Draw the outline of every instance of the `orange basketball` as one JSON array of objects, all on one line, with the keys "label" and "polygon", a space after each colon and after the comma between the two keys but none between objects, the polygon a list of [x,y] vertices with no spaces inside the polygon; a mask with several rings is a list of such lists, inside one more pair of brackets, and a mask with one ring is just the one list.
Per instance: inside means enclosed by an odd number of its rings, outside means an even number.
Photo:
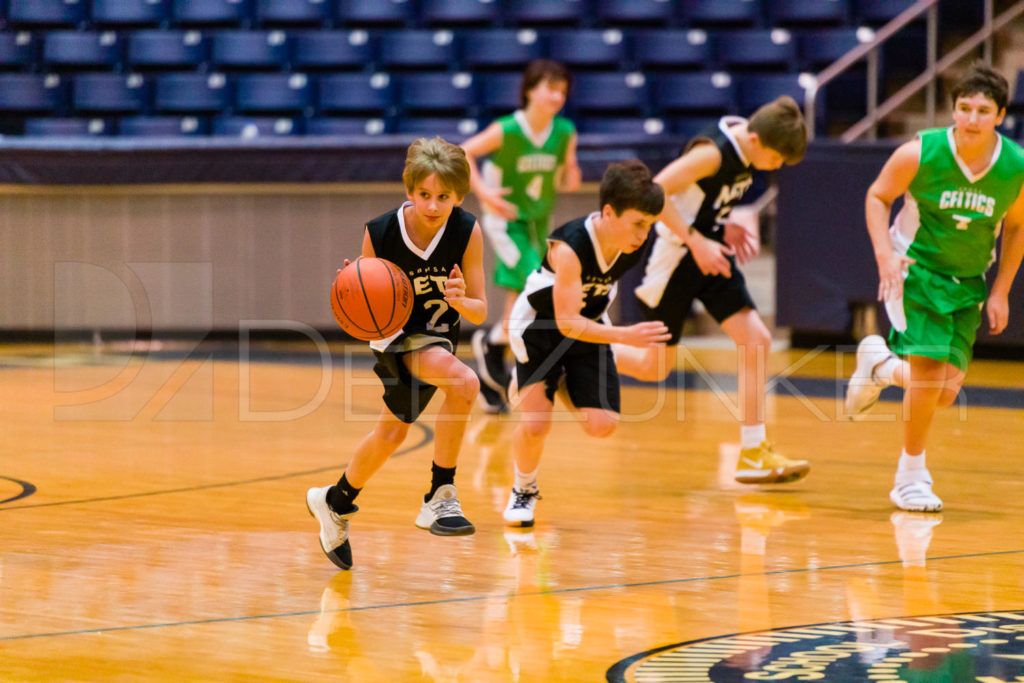
[{"label": "orange basketball", "polygon": [[414,298],[410,280],[400,268],[391,262],[381,258],[359,258],[339,272],[333,284],[331,294],[331,306],[336,321],[348,334],[360,340],[369,341],[382,339],[392,336],[404,326],[410,317]]}]

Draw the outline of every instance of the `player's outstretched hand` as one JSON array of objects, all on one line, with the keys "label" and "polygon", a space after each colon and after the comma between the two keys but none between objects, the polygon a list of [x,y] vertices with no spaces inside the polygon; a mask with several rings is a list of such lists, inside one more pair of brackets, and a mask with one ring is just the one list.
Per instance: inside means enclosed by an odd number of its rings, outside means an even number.
[{"label": "player's outstretched hand", "polygon": [[466,296],[466,286],[463,274],[458,264],[456,264],[450,273],[448,278],[445,282],[445,289],[444,300],[453,305],[460,305]]},{"label": "player's outstretched hand", "polygon": [[698,267],[704,275],[721,275],[725,277],[731,277],[731,264],[727,256],[735,254],[733,248],[700,235],[690,239],[688,246]]},{"label": "player's outstretched hand", "polygon": [[724,235],[725,243],[733,249],[739,265],[744,265],[753,259],[759,252],[760,243],[758,237],[753,233],[742,225],[735,223],[727,223],[724,228]]},{"label": "player's outstretched hand", "polygon": [[986,311],[989,323],[989,332],[992,334],[998,334],[1005,330],[1008,323],[1008,315],[1009,311],[1008,302],[1008,297],[993,293],[989,297],[986,303]]},{"label": "player's outstretched hand", "polygon": [[635,324],[621,328],[623,331],[623,337],[621,342],[627,345],[641,347],[667,342],[671,337],[668,328],[664,323],[657,321],[649,321]]},{"label": "player's outstretched hand", "polygon": [[878,259],[879,281],[878,300],[883,302],[897,300],[902,297],[903,289],[904,272],[915,260],[904,255],[893,252],[886,257]]},{"label": "player's outstretched hand", "polygon": [[511,188],[496,188],[486,193],[482,192],[478,192],[478,197],[480,201],[489,212],[496,214],[505,219],[510,221],[518,219],[518,208],[513,204],[505,200],[503,197],[511,192]]}]

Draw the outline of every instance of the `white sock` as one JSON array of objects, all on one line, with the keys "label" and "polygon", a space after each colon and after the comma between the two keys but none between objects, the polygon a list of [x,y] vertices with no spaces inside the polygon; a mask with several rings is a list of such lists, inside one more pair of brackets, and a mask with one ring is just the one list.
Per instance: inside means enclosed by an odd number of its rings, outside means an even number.
[{"label": "white sock", "polygon": [[504,325],[499,322],[491,326],[488,336],[488,342],[493,345],[508,345],[508,337]]},{"label": "white sock", "polygon": [[904,361],[894,356],[891,356],[874,368],[872,373],[875,380],[882,383],[886,386],[890,386],[894,384],[894,377],[896,370]]},{"label": "white sock", "polygon": [[931,479],[930,474],[926,467],[925,450],[918,455],[912,455],[907,453],[904,449],[899,460],[898,468],[895,478],[896,484],[900,485],[916,481],[926,481]]},{"label": "white sock", "polygon": [[516,464],[515,471],[514,489],[523,492],[534,492],[538,490],[537,477],[538,468],[531,472],[525,473],[521,472]]},{"label": "white sock", "polygon": [[764,423],[756,425],[741,425],[741,449],[758,448],[766,439],[766,427]]}]

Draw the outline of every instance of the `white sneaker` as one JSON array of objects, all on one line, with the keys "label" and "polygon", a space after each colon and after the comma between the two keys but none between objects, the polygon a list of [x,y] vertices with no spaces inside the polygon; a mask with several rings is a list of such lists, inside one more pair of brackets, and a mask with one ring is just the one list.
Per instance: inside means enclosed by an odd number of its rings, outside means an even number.
[{"label": "white sneaker", "polygon": [[877,378],[874,371],[882,363],[889,359],[897,357],[888,348],[884,339],[878,335],[870,335],[863,338],[858,345],[856,355],[857,361],[855,370],[848,385],[845,398],[846,417],[853,420],[864,414],[877,403],[880,393],[888,384]]},{"label": "white sneaker", "polygon": [[358,507],[343,515],[336,514],[327,504],[326,495],[331,486],[310,488],[307,492],[306,497],[307,508],[311,515],[320,523],[320,544],[325,555],[337,566],[342,569],[347,570],[351,568],[353,563],[351,549],[348,537],[348,531],[349,519],[358,511]]},{"label": "white sneaker", "polygon": [[891,501],[900,509],[912,512],[938,512],[942,510],[943,502],[932,491],[932,482],[929,478],[895,485],[890,494]]},{"label": "white sneaker", "polygon": [[469,535],[475,533],[475,528],[471,522],[464,517],[458,497],[457,490],[454,485],[449,484],[439,487],[431,499],[423,503],[419,514],[415,522],[417,527],[428,530],[435,535],[449,536],[458,535]]},{"label": "white sneaker", "polygon": [[540,497],[538,491],[526,492],[517,490],[513,487],[503,514],[504,520],[512,526],[529,527],[534,526],[534,510]]}]

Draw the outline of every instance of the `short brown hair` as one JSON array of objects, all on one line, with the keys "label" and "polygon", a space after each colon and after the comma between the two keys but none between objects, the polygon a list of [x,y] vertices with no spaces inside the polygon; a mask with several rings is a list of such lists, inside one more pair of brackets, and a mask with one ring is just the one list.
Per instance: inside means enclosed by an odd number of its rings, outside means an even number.
[{"label": "short brown hair", "polygon": [[995,102],[999,110],[1005,109],[1007,105],[1009,88],[1008,81],[1003,75],[980,60],[971,64],[967,72],[955,82],[951,90],[952,101],[954,106],[960,97],[981,94]]},{"label": "short brown hair", "polygon": [[783,156],[787,164],[796,164],[802,159],[806,149],[807,141],[806,125],[800,109],[793,97],[783,95],[757,109],[748,121],[748,131],[757,134],[762,145],[775,151]]},{"label": "short brown hair", "polygon": [[462,148],[439,137],[430,138],[418,138],[408,147],[403,176],[403,181],[407,190],[411,193],[416,185],[434,173],[438,176],[443,186],[451,189],[460,200],[468,194],[470,187],[470,171],[465,152]]},{"label": "short brown hair", "polygon": [[571,75],[567,67],[557,61],[546,59],[537,59],[528,63],[522,78],[520,90],[520,107],[525,109],[528,104],[528,93],[542,81],[565,82],[567,91],[571,88]]},{"label": "short brown hair", "polygon": [[661,185],[654,183],[648,167],[638,159],[627,160],[627,161],[609,164],[603,176],[600,187],[599,198],[601,207],[610,205],[618,217],[627,209],[635,209],[645,214],[656,215],[661,213],[664,203],[664,193]]}]

